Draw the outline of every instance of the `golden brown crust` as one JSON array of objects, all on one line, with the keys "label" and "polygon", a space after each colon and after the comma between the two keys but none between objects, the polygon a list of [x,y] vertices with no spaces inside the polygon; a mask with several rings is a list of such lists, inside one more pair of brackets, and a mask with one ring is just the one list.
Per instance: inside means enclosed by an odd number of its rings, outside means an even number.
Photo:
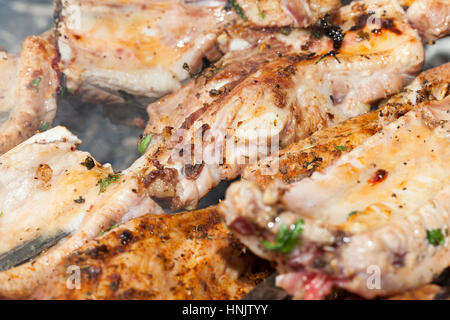
[{"label": "golden brown crust", "polygon": [[247,167],[242,175],[245,179],[255,182],[263,188],[275,180],[280,180],[286,183],[293,183],[311,175],[315,171],[320,171],[328,166],[340,157],[343,153],[347,153],[380,130],[383,123],[390,123],[413,108],[417,103],[444,99],[450,92],[450,62],[439,67],[422,72],[410,86],[380,105],[380,110],[361,115],[350,119],[331,127],[320,130],[308,138],[292,144],[274,156]]},{"label": "golden brown crust", "polygon": [[[246,294],[260,281],[268,275],[267,265],[248,253],[239,241],[231,235],[222,222],[215,208],[170,215],[146,215],[114,229],[97,240],[92,241],[60,264],[51,282],[37,291],[33,298],[74,299],[240,299]],[[73,265],[81,268],[81,287],[77,290],[69,290],[66,286],[67,276],[66,269]]]}]

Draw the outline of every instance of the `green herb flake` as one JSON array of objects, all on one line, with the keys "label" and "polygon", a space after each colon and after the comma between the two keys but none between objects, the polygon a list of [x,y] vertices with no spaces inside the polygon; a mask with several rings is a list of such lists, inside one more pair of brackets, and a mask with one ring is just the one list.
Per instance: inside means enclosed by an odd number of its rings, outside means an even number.
[{"label": "green herb flake", "polygon": [[51,126],[48,122],[45,122],[39,129],[39,131],[43,132],[48,130]]},{"label": "green herb flake", "polygon": [[295,247],[297,245],[301,242],[299,238],[303,230],[304,226],[304,220],[300,219],[294,226],[290,228],[284,224],[281,225],[279,232],[276,238],[275,242],[271,243],[265,240],[262,242],[268,250],[274,251],[278,251],[284,254],[289,254]]},{"label": "green herb flake", "polygon": [[72,90],[64,86],[61,86],[60,89],[60,95],[63,99],[64,98],[69,95],[72,95],[73,94]]},{"label": "green herb flake", "polygon": [[369,40],[370,39],[370,35],[366,32],[362,31],[359,31],[357,34],[356,40],[359,42],[366,40]]},{"label": "green herb flake", "polygon": [[107,232],[119,226],[121,224],[115,224],[106,229],[101,231],[98,236],[102,236],[103,235]]},{"label": "green herb flake", "polygon": [[105,178],[98,181],[99,186],[100,184],[100,189],[99,194],[100,194],[106,191],[107,188],[110,184],[118,181],[121,175],[121,173],[116,173],[118,174],[109,174],[108,177]]},{"label": "green herb flake", "polygon": [[444,244],[445,241],[444,236],[441,230],[442,229],[434,229],[432,230],[427,230],[427,237],[428,241],[431,245],[436,246]]},{"label": "green herb flake", "polygon": [[2,210],[0,213],[0,218],[3,217],[4,214]]},{"label": "green herb flake", "polygon": [[245,21],[249,20],[248,19],[244,13],[244,12],[242,8],[236,1],[237,0],[229,0],[229,2],[231,5],[235,10],[238,15]]},{"label": "green herb flake", "polygon": [[357,211],[351,211],[348,215],[348,217],[350,217],[357,214],[359,212]]},{"label": "green herb flake", "polygon": [[40,83],[42,79],[39,77],[37,78],[36,78],[32,80],[30,81],[32,82],[30,82],[33,87],[37,87]]},{"label": "green herb flake", "polygon": [[335,149],[341,151],[347,151],[347,147],[342,145],[338,145],[340,146],[335,146]]},{"label": "green herb flake", "polygon": [[90,170],[95,167],[95,162],[92,157],[88,156],[89,157],[86,157],[85,161],[80,163],[80,164],[84,166],[89,170]]},{"label": "green herb flake", "polygon": [[139,153],[144,154],[151,141],[152,137],[152,134],[148,134],[141,138],[141,139],[138,145],[138,149]]},{"label": "green herb flake", "polygon": [[291,27],[288,26],[280,28],[279,32],[284,35],[287,36],[292,32],[292,31]]},{"label": "green herb flake", "polygon": [[258,14],[261,19],[265,19],[266,18],[266,14],[264,12],[260,7],[259,4],[259,0],[257,0],[257,4]]}]

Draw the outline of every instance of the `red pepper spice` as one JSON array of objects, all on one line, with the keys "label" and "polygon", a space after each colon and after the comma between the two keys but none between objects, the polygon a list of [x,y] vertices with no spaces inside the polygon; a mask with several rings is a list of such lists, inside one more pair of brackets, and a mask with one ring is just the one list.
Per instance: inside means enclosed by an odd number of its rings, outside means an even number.
[{"label": "red pepper spice", "polygon": [[374,185],[383,181],[387,178],[388,174],[388,173],[386,170],[380,169],[376,171],[375,175],[371,177],[368,181],[369,184]]}]

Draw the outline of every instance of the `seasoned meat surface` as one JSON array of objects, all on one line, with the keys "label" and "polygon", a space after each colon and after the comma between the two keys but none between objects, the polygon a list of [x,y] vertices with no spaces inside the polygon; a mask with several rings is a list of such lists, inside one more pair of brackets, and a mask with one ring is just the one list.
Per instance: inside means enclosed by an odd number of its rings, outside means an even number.
[{"label": "seasoned meat surface", "polygon": [[[448,174],[450,105],[449,88],[450,63],[437,68],[426,72],[401,93],[387,101],[378,112],[379,129],[361,142],[361,131],[357,129],[356,140],[359,144],[352,147],[352,136],[348,131],[350,122],[338,125],[332,131],[333,135],[316,141],[308,153],[313,152],[324,161],[309,169],[313,171],[306,174],[308,159],[297,158],[280,173],[275,172],[272,182],[264,181],[258,185],[244,180],[231,185],[220,208],[231,230],[255,253],[278,264],[278,269],[282,274],[277,280],[277,284],[296,297],[310,299],[323,298],[333,286],[343,288],[367,298],[390,295],[426,284],[450,264],[448,232],[450,221]],[[300,241],[294,243],[290,249],[282,253],[262,241],[273,242],[283,226],[293,226],[300,223],[302,227]],[[330,145],[339,146],[342,141],[338,131],[348,135],[348,149],[338,148],[339,156],[330,156]],[[375,267],[382,275],[376,288],[367,285]],[[356,123],[371,123],[375,114],[360,116]],[[294,170],[292,182],[283,179],[284,171]],[[282,163],[288,162],[287,153],[282,153]],[[301,153],[301,149],[292,146],[288,149]],[[301,169],[293,167],[296,160]],[[250,170],[247,177],[252,179]]]},{"label": "seasoned meat surface", "polygon": [[[148,106],[150,120],[145,132],[151,135],[151,142],[145,155],[133,165],[141,168],[142,177],[154,198],[174,208],[195,208],[199,199],[222,180],[236,178],[246,166],[291,143],[307,136],[319,129],[369,111],[371,103],[401,90],[421,68],[424,58],[422,44],[416,32],[405,21],[404,11],[394,1],[375,1],[359,2],[342,8],[332,17],[323,18],[309,31],[294,31],[287,35],[266,31],[260,33],[259,37],[243,35],[239,45],[246,48],[238,51],[232,51],[216,64],[198,76],[178,91]],[[340,34],[345,33],[344,37],[328,36],[331,29]],[[368,16],[379,17],[370,20]]]},{"label": "seasoned meat surface", "polygon": [[59,77],[57,68],[58,56],[54,46],[54,39],[49,33],[41,37],[33,36],[26,38],[23,44],[21,53],[17,55],[10,55],[0,50],[0,154],[4,153],[30,137],[41,127],[47,123],[51,123],[56,113],[56,95],[59,85]]},{"label": "seasoned meat surface", "polygon": [[275,181],[281,181],[288,184],[310,176],[316,171],[320,171],[325,168],[346,153],[350,151],[382,128],[381,123],[393,121],[412,109],[416,104],[427,101],[440,100],[448,93],[446,78],[450,68],[450,64],[446,64],[438,68],[430,69],[421,73],[410,85],[381,105],[379,110],[370,112],[316,132],[310,137],[294,143],[265,159],[247,167],[242,174],[242,178],[256,183],[263,189]]},{"label": "seasoned meat surface", "polygon": [[236,2],[242,9],[244,16],[254,25],[262,27],[279,27],[288,26],[305,28],[312,24],[319,18],[328,12],[335,10],[341,6],[341,1],[337,0],[236,0]]},{"label": "seasoned meat surface", "polygon": [[206,2],[202,1],[159,0],[129,0],[125,1],[109,0],[96,1],[84,0],[56,0],[55,5],[58,46],[61,57],[61,68],[68,78],[68,87],[77,93],[88,96],[91,100],[102,99],[104,95],[101,91],[113,92],[122,91],[140,96],[159,97],[180,88],[182,81],[188,78],[189,72],[182,67],[187,63],[194,73],[201,68],[203,56],[214,61],[221,56],[214,44],[218,32],[227,22],[236,17],[233,11],[224,11],[225,1]]},{"label": "seasoned meat surface", "polygon": [[400,3],[407,9],[407,18],[414,27],[417,28],[424,41],[432,41],[444,37],[450,33],[450,0],[401,0]]},{"label": "seasoned meat surface", "polygon": [[254,19],[255,0],[234,2],[233,6],[226,0],[209,1],[189,0],[106,0],[99,1],[83,0],[55,0],[56,27],[58,38],[58,48],[61,55],[61,68],[68,78],[68,87],[81,95],[86,100],[101,100],[110,103],[126,102],[129,94],[145,97],[156,98],[179,89],[183,81],[188,79],[190,74],[199,72],[206,61],[216,61],[225,51],[219,50],[218,36],[226,35],[233,26],[240,25],[245,28],[297,26],[306,27],[315,21],[321,15],[336,8],[340,2],[336,0],[290,1],[268,0],[256,2],[271,10],[264,19]]},{"label": "seasoned meat surface", "polygon": [[[231,234],[223,224],[215,207],[203,210],[169,215],[146,215],[114,228],[109,232],[99,238],[88,243],[65,259],[55,269],[50,281],[38,289],[32,298],[45,299],[174,299],[240,299],[269,274],[267,265],[248,252]],[[67,269],[69,267],[79,266],[81,278],[78,289],[67,289],[68,278]]]},{"label": "seasoned meat surface", "polygon": [[45,132],[37,134],[0,157],[0,202],[2,203],[0,217],[0,298],[19,298],[26,297],[38,286],[47,280],[56,264],[74,250],[95,237],[104,229],[112,224],[123,222],[148,212],[161,213],[161,209],[151,200],[137,177],[132,174],[119,175],[113,171],[110,165],[102,165],[96,162],[89,153],[76,150],[80,140],[63,127],[56,127]]}]

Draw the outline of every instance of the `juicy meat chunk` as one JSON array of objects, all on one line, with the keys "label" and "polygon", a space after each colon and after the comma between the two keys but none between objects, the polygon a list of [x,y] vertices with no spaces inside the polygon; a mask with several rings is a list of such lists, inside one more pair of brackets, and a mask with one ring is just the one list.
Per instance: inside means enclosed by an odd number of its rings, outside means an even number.
[{"label": "juicy meat chunk", "polygon": [[[152,141],[143,157],[136,162],[135,166],[140,166],[141,175],[153,197],[168,204],[173,208],[194,208],[200,198],[221,181],[237,177],[245,166],[265,157],[271,152],[309,135],[316,130],[369,111],[371,103],[401,90],[421,68],[424,59],[422,44],[416,33],[404,20],[404,12],[390,1],[370,1],[357,3],[343,8],[333,17],[324,17],[316,28],[318,33],[331,29],[345,32],[345,38],[333,41],[328,37],[305,31],[296,31],[287,36],[279,33],[263,32],[258,41],[243,39],[248,45],[245,49],[231,52],[215,65],[174,93],[148,106],[150,121],[145,134],[152,134]],[[380,25],[376,24],[377,19],[361,21],[360,16],[365,17],[369,14],[380,19]],[[360,33],[371,34],[361,39]],[[339,49],[334,49],[338,41]]]},{"label": "juicy meat chunk", "polygon": [[[272,182],[260,185],[244,180],[234,184],[227,190],[226,200],[221,203],[220,209],[230,227],[243,243],[260,256],[275,262],[280,273],[277,283],[295,297],[315,299],[324,297],[333,286],[343,288],[366,298],[390,295],[427,284],[450,264],[448,230],[450,226],[450,198],[448,162],[450,141],[449,137],[450,103],[450,63],[426,72],[406,90],[386,102],[379,112],[379,129],[361,142],[361,132],[357,129],[356,140],[360,144],[340,152],[339,156],[331,158],[327,146],[335,140],[341,143],[340,126],[351,144],[353,138],[347,123],[335,127],[332,135],[323,137],[310,147],[320,158],[324,152],[324,164],[320,163],[312,174],[304,176],[304,172],[296,171],[299,179],[287,184],[277,172]],[[289,226],[303,222],[303,229],[299,240],[284,254],[270,248],[263,240],[272,242],[283,225]],[[372,123],[374,115],[359,117]],[[298,159],[298,166],[303,167],[303,160]],[[406,114],[396,119],[400,114],[409,109]]]},{"label": "juicy meat chunk", "polygon": [[21,53],[17,55],[10,55],[0,51],[0,154],[4,153],[30,137],[42,126],[46,123],[51,123],[56,113],[56,95],[59,85],[59,76],[56,67],[58,56],[53,44],[53,38],[48,34],[42,37],[32,36],[26,38],[23,44]]},{"label": "juicy meat chunk", "polygon": [[406,7],[407,13],[407,17],[411,24],[418,30],[424,41],[432,41],[444,37],[450,33],[450,0],[403,0],[399,2]]},{"label": "juicy meat chunk", "polygon": [[77,146],[82,142],[64,128],[58,127],[36,135],[0,156],[0,202],[2,202],[0,224],[0,298],[17,298],[26,297],[38,286],[48,280],[53,268],[59,261],[112,224],[123,222],[148,212],[161,213],[161,209],[151,200],[137,177],[132,174],[124,174],[120,176],[114,173],[110,165],[100,165],[86,152],[78,151]]},{"label": "juicy meat chunk", "polygon": [[[85,100],[103,100],[113,104],[122,102],[127,99],[126,93],[149,98],[161,97],[180,88],[183,82],[202,68],[204,60],[216,61],[225,51],[218,50],[218,37],[222,34],[226,35],[232,26],[240,25],[244,28],[283,26],[291,25],[304,27],[312,23],[321,15],[337,7],[339,0],[284,1],[281,5],[279,0],[271,0],[257,1],[268,11],[265,19],[254,19],[255,1],[235,3],[235,9],[225,0],[208,1],[168,0],[105,0],[101,1],[79,0],[56,0],[55,5],[56,26],[58,38],[58,48],[61,55],[61,68],[68,78],[68,87],[77,93],[81,94]],[[245,21],[235,11],[244,11]]]},{"label": "juicy meat chunk", "polygon": [[[113,229],[103,236],[88,243],[63,260],[55,269],[50,281],[36,291],[32,298],[43,299],[178,299],[240,299],[268,275],[267,265],[248,252],[226,228],[215,208],[169,215],[146,215],[128,222]],[[67,288],[67,266],[77,266],[81,269],[78,289]]]},{"label": "juicy meat chunk", "polygon": [[288,26],[304,28],[309,26],[315,22],[320,17],[329,12],[339,8],[341,5],[341,0],[236,0],[236,2],[243,10],[245,17],[254,25],[262,27],[279,27]]},{"label": "juicy meat chunk", "polygon": [[448,92],[446,80],[450,71],[450,64],[448,63],[442,66],[422,72],[410,85],[381,105],[379,110],[367,113],[347,120],[337,125],[322,129],[316,132],[308,138],[299,141],[284,148],[263,160],[249,166],[242,172],[242,178],[256,183],[263,189],[275,181],[289,184],[310,176],[316,171],[322,170],[346,153],[353,149],[382,128],[381,124],[390,122],[403,115],[419,103],[427,101],[442,100]]},{"label": "juicy meat chunk", "polygon": [[125,1],[109,0],[100,1],[78,0],[61,1],[57,0],[55,6],[57,19],[56,23],[59,51],[61,55],[61,69],[68,78],[68,87],[76,92],[102,99],[105,94],[94,96],[102,91],[112,92],[123,91],[140,96],[159,97],[175,90],[181,86],[181,82],[189,77],[189,72],[182,66],[188,64],[191,72],[196,72],[201,68],[203,56],[213,61],[221,56],[215,46],[215,40],[220,29],[235,16],[234,12],[224,10],[226,0],[209,2],[201,1],[167,0],[129,0]]}]

